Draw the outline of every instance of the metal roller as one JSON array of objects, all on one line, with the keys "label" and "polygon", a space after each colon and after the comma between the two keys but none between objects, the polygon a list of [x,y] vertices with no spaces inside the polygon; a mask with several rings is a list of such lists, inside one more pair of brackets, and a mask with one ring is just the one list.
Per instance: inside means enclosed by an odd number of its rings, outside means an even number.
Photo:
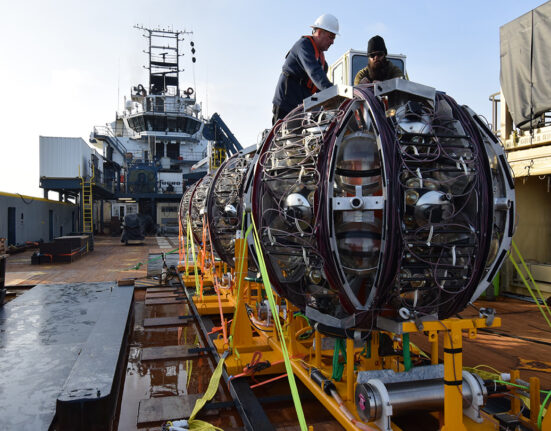
[{"label": "metal roller", "polygon": [[[424,380],[407,380],[399,382],[383,382],[384,378],[379,379],[371,379],[366,383],[357,383],[355,396],[357,411],[362,420],[366,422],[373,422],[390,423],[389,416],[399,416],[411,412],[444,410],[444,393],[445,383],[442,378],[431,378]],[[479,376],[464,371],[461,389],[462,393],[464,413],[470,416],[472,420],[479,421],[478,410],[485,403],[488,393],[483,381]],[[399,372],[394,375],[399,376]]]}]

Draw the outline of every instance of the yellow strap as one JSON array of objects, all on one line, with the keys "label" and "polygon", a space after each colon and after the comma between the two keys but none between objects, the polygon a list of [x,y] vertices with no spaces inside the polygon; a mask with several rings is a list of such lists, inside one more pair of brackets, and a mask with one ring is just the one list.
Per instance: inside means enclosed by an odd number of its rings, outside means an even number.
[{"label": "yellow strap", "polygon": [[187,360],[186,363],[187,380],[186,383],[186,390],[187,388],[188,390],[191,379],[192,367],[193,361],[191,360]]},{"label": "yellow strap", "polygon": [[514,241],[512,241],[513,246],[516,252],[519,257],[524,268],[529,276],[531,281],[533,285],[536,289],[538,293],[539,297],[542,301],[548,313],[551,315],[551,312],[547,303],[539,287],[535,281],[524,260]]},{"label": "yellow strap", "polygon": [[[212,399],[216,393],[219,387],[220,379],[222,375],[224,362],[228,353],[224,353],[220,359],[215,370],[211,377],[209,384],[205,393],[202,398],[198,399],[196,402],[193,410],[188,421],[190,425],[190,429],[204,429],[202,428],[194,428],[192,424],[196,421],[195,417],[203,407],[206,403]],[[212,429],[218,429],[217,427]]]},{"label": "yellow strap", "polygon": [[[517,272],[523,281],[525,286],[534,300],[540,311],[547,323],[549,327],[551,327],[551,323],[544,310],[541,306],[539,299],[535,295],[529,284],[520,269],[518,265],[515,261],[511,253],[509,253],[509,257]],[[539,294],[540,298],[547,307],[546,302],[540,290],[535,282],[516,245],[514,241],[512,241],[513,248],[519,257],[523,265],[525,270],[529,275],[532,282]],[[547,309],[549,313],[549,308],[547,308]]]},{"label": "yellow strap", "polygon": [[429,355],[427,354],[420,348],[412,342],[410,340],[410,347],[412,352],[424,357],[427,359],[431,359]]},{"label": "yellow strap", "polygon": [[207,422],[206,422],[199,420],[193,420],[195,421],[189,423],[189,430],[196,431],[223,431],[223,429],[217,427]]},{"label": "yellow strap", "polygon": [[250,217],[254,231],[254,235],[253,237],[257,253],[259,268],[261,272],[263,282],[269,302],[272,313],[279,337],[289,384],[301,431],[308,431],[308,430],[296,384],[294,374],[292,369],[284,335],[279,318],[279,314],[276,307],[276,303],[271,286],[264,259],[256,226],[254,220],[254,216]]}]

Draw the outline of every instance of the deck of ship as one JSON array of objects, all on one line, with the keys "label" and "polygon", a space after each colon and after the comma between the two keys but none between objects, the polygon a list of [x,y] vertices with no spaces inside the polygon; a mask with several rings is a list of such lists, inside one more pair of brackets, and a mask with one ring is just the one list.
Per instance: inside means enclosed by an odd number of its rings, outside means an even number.
[{"label": "deck of ship", "polygon": [[[118,430],[159,430],[163,422],[160,417],[148,413],[168,408],[170,403],[194,399],[193,395],[203,393],[208,385],[215,361],[208,354],[166,355],[167,349],[202,347],[206,346],[197,325],[191,320],[177,322],[178,316],[191,315],[187,302],[172,290],[159,289],[159,281],[147,277],[147,259],[150,254],[164,250],[169,251],[177,247],[176,238],[162,238],[148,237],[142,246],[123,246],[117,238],[95,237],[95,251],[70,264],[30,265],[31,250],[10,256],[7,263],[6,284],[9,292],[22,292],[37,284],[117,281],[127,279],[136,279],[134,302],[135,319],[118,418]],[[464,338],[464,365],[469,366],[484,364],[503,372],[515,368],[520,370],[521,378],[536,376],[541,379],[542,388],[551,388],[551,362],[546,362],[551,355],[551,331],[535,304],[510,298],[501,298],[496,301],[478,301],[476,307],[494,307],[503,321],[500,328],[479,332],[475,340]],[[259,398],[264,399],[263,408],[276,430],[299,430],[285,380],[272,385],[263,386],[253,392]],[[317,431],[343,429],[303,387],[300,391],[304,401],[307,422]],[[219,405],[203,411],[201,418],[227,430],[243,428],[237,410]],[[214,400],[219,403],[231,400],[223,381]],[[462,316],[474,316],[478,313],[473,307],[463,311]],[[424,349],[431,350],[419,337],[411,340]],[[161,318],[169,318],[164,325],[159,324]]]}]

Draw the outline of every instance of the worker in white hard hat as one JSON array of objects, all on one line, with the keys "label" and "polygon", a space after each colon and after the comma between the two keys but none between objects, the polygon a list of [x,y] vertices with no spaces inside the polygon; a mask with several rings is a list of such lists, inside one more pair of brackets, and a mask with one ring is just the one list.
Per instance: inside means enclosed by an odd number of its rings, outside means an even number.
[{"label": "worker in white hard hat", "polygon": [[304,99],[321,90],[333,86],[327,77],[328,66],[325,61],[324,53],[333,43],[335,38],[339,31],[339,26],[337,18],[330,14],[324,14],[317,18],[312,27],[312,36],[302,36],[293,46],[286,56],[278,82],[273,100],[273,124],[284,117],[291,111],[302,103]]}]

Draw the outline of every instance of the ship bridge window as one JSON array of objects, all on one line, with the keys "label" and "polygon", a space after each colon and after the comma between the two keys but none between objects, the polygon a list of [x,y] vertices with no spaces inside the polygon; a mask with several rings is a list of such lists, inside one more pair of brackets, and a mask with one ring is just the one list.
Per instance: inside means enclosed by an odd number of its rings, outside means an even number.
[{"label": "ship bridge window", "polygon": [[171,132],[186,133],[192,135],[199,131],[201,124],[200,120],[189,117],[170,117],[150,115],[140,116],[128,118],[129,126],[138,133],[144,131]]},{"label": "ship bridge window", "polygon": [[167,153],[166,155],[172,159],[178,159],[179,155],[179,144],[177,143],[168,143],[167,146]]},{"label": "ship bridge window", "polygon": [[154,117],[154,125],[153,129],[156,131],[160,131],[164,132],[167,131],[167,121],[166,117]]},{"label": "ship bridge window", "polygon": [[177,130],[177,119],[174,117],[168,117],[167,120],[167,131],[172,132],[176,132]]},{"label": "ship bridge window", "polygon": [[179,129],[185,133],[187,133],[191,135],[197,133],[200,127],[201,123],[197,120],[192,118],[186,117],[181,117],[183,118],[179,118]]},{"label": "ship bridge window", "polygon": [[146,115],[145,118],[145,122],[147,126],[146,130],[149,131],[158,131],[165,132],[167,128],[167,124],[166,117],[150,115]]},{"label": "ship bridge window", "polygon": [[136,116],[138,117],[133,117],[128,119],[129,126],[136,132],[139,133],[145,130],[145,127],[144,120],[143,116]]}]

